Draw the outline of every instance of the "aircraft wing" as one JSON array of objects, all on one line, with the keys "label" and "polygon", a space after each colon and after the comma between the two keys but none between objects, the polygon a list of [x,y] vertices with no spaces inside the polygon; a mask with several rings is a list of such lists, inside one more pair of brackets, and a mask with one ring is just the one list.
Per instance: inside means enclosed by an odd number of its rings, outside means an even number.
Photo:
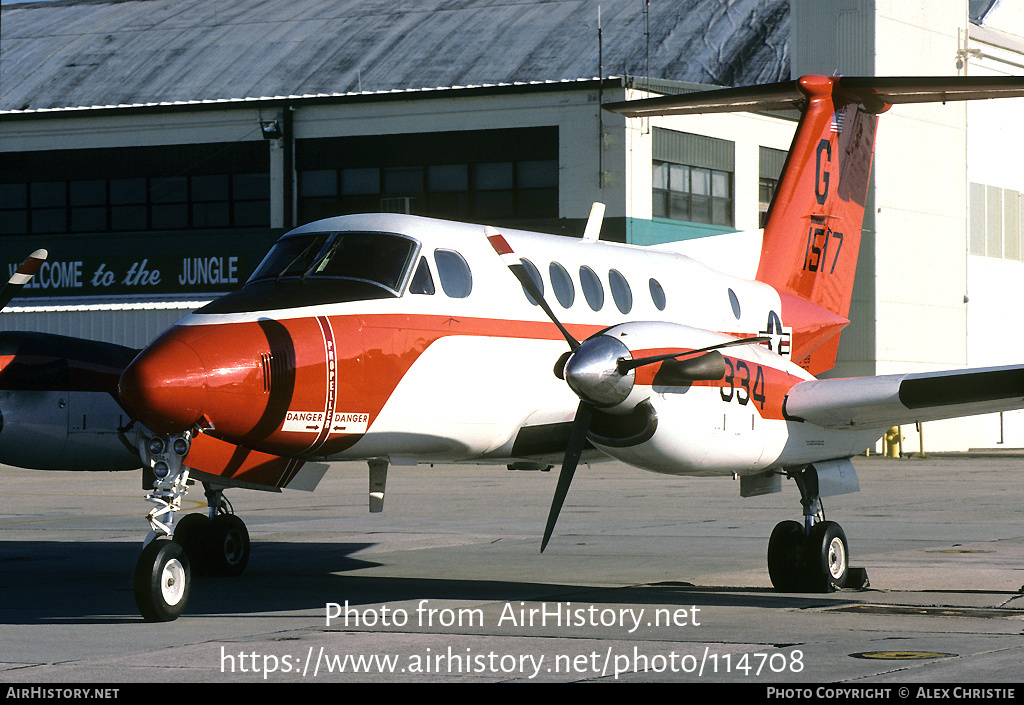
[{"label": "aircraft wing", "polygon": [[788,417],[806,421],[828,428],[885,428],[899,424],[928,421],[1024,408],[1024,365],[877,376],[875,377],[814,380],[799,383],[789,390],[784,409]]}]

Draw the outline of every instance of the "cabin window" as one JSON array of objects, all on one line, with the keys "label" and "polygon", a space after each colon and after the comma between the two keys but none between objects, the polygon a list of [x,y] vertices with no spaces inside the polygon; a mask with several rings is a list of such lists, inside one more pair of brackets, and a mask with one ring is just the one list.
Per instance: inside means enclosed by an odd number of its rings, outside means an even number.
[{"label": "cabin window", "polygon": [[630,288],[624,276],[616,270],[613,269],[609,271],[609,283],[614,303],[620,312],[624,314],[629,313],[632,307],[632,296]]},{"label": "cabin window", "polygon": [[741,309],[738,297],[734,291],[730,288],[728,291],[728,296],[732,313],[738,321],[741,317]]},{"label": "cabin window", "polygon": [[426,258],[421,256],[419,263],[410,284],[409,291],[412,294],[419,294],[432,295],[436,292],[432,276]]},{"label": "cabin window", "polygon": [[450,250],[436,249],[435,254],[435,261],[441,286],[446,295],[453,298],[467,298],[472,291],[472,275],[468,264],[460,253]]},{"label": "cabin window", "polygon": [[552,262],[549,267],[549,276],[554,294],[560,305],[564,308],[568,309],[573,304],[575,295],[574,286],[571,278],[567,271],[558,262]]},{"label": "cabin window", "polygon": [[[542,296],[544,295],[544,284],[539,271],[531,261],[525,258],[521,258],[521,263],[531,280],[532,280]],[[525,287],[523,287],[524,293],[531,304],[538,305],[534,298],[527,292]]]},{"label": "cabin window", "polygon": [[586,266],[581,266],[579,273],[581,284],[585,299],[592,310],[598,311],[603,307],[604,301],[604,290],[600,279],[593,270]]},{"label": "cabin window", "polygon": [[665,293],[660,283],[656,279],[652,278],[649,281],[649,287],[652,300],[656,308],[660,311],[664,310],[667,302]]}]

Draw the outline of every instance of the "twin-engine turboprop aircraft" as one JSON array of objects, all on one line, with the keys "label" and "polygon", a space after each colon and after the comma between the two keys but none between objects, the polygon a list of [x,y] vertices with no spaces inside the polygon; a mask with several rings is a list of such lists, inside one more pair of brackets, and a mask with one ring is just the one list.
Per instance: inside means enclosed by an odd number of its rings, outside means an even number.
[{"label": "twin-engine turboprop aircraft", "polygon": [[[872,444],[890,425],[1024,407],[1024,366],[820,381],[813,376],[832,367],[850,304],[878,115],[896,103],[1024,96],[1024,79],[859,79],[810,76],[781,84],[671,96],[605,106],[626,116],[797,107],[803,112],[763,234],[759,268],[755,280],[735,279],[668,250],[599,242],[600,214],[593,216],[582,240],[386,213],[344,216],[307,224],[283,236],[243,287],[182,319],[134,358],[129,349],[82,341],[78,353],[61,353],[65,341],[8,332],[2,340],[0,461],[30,467],[116,468],[143,465],[152,482],[151,536],[137,563],[134,595],[146,620],[174,620],[186,606],[192,568],[223,574],[240,573],[248,558],[248,534],[221,496],[226,487],[313,489],[330,462],[359,461],[369,464],[371,512],[381,510],[389,464],[439,461],[506,464],[530,469],[562,464],[542,547],[547,545],[577,464],[609,457],[666,475],[738,475],[743,496],[780,491],[782,475],[794,479],[801,494],[803,521],[781,521],[768,541],[768,573],[779,591],[824,591],[865,582],[849,565],[847,540],[839,524],[824,519],[819,498],[859,489],[850,457]],[[210,512],[172,519],[192,479],[204,483]],[[79,407],[105,421],[74,427],[64,407]],[[54,443],[27,443],[39,433],[53,437]],[[110,370],[123,371],[115,387]]]}]

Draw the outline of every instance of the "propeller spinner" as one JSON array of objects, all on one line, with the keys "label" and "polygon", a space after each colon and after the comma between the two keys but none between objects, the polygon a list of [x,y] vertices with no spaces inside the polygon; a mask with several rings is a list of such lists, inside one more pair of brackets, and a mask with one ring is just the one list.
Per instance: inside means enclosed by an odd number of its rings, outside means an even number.
[{"label": "propeller spinner", "polygon": [[527,292],[559,330],[569,345],[570,351],[561,356],[555,366],[555,375],[564,380],[580,400],[571,428],[554,495],[549,512],[540,550],[544,551],[549,541],[585,445],[594,411],[615,407],[625,401],[633,390],[636,368],[655,363],[664,363],[660,372],[670,376],[673,383],[722,379],[726,370],[719,348],[770,342],[766,336],[735,340],[695,350],[685,350],[635,359],[626,345],[619,340],[600,332],[581,342],[572,336],[545,301],[542,293],[504,237],[493,228],[485,227],[485,233],[489,242]]}]

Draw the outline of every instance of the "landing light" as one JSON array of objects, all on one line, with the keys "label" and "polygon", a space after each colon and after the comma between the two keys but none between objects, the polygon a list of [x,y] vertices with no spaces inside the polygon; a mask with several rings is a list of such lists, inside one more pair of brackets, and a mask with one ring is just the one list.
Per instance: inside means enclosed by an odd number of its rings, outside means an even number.
[{"label": "landing light", "polygon": [[184,456],[188,452],[189,448],[189,443],[183,438],[176,438],[173,443],[173,448],[176,454],[180,456]]},{"label": "landing light", "polygon": [[153,437],[149,442],[149,450],[152,455],[159,455],[163,454],[166,448],[165,442],[160,437]]},{"label": "landing light", "polygon": [[156,477],[162,479],[166,477],[169,472],[169,468],[167,464],[162,461],[156,462],[153,467],[153,471]]}]

